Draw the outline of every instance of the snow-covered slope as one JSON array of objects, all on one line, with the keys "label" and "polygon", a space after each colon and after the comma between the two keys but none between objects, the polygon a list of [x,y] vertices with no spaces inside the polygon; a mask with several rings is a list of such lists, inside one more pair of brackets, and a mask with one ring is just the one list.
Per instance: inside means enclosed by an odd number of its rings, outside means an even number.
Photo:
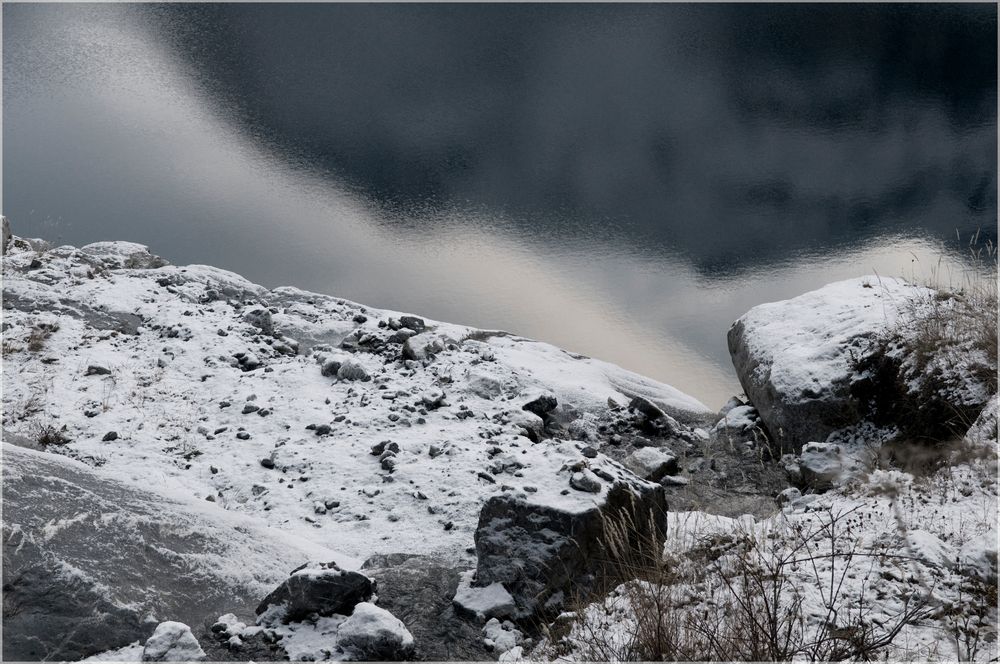
[{"label": "snow-covered slope", "polygon": [[[4,259],[4,429],[32,440],[47,440],[46,450],[71,456],[134,485],[214,504],[214,509],[238,512],[362,559],[374,553],[402,551],[461,556],[470,547],[481,503],[491,495],[532,482],[566,483],[557,477],[564,460],[521,434],[542,430],[542,420],[521,406],[541,394],[555,395],[559,405],[555,417],[568,425],[585,413],[587,423],[609,406],[641,394],[683,420],[696,421],[708,412],[702,404],[677,390],[605,363],[515,336],[442,323],[403,319],[421,333],[404,346],[399,314],[291,288],[267,290],[229,272],[205,266],[170,267],[139,245],[115,241],[35,252],[17,238]],[[399,451],[388,461],[371,452],[378,445]],[[340,378],[329,374],[341,362]]]}]

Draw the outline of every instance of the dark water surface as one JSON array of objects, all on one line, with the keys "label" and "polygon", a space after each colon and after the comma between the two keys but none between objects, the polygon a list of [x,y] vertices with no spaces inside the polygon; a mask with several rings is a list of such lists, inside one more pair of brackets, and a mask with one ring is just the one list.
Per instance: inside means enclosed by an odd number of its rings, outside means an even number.
[{"label": "dark water surface", "polygon": [[[167,5],[5,4],[3,10],[3,209],[18,232],[76,244],[111,238],[143,242],[173,262],[218,264],[269,286],[292,285],[455,322],[510,330],[611,361],[674,384],[716,407],[738,389],[724,344],[729,322],[757,303],[791,296],[832,280],[871,273],[962,278],[961,242],[978,228],[993,241],[997,235],[996,5],[376,5],[284,4]],[[940,247],[951,253],[938,269]]]}]

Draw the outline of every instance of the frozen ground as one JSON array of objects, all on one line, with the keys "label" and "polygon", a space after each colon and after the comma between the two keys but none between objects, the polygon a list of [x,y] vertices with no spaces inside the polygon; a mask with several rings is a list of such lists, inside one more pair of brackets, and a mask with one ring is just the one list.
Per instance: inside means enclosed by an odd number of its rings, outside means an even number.
[{"label": "frozen ground", "polygon": [[[261,592],[306,559],[326,556],[349,570],[374,554],[424,553],[457,568],[473,569],[472,540],[483,501],[506,491],[573,509],[600,498],[606,486],[594,494],[572,487],[569,466],[582,460],[608,475],[628,473],[619,463],[629,451],[652,443],[623,430],[634,427],[619,408],[640,395],[672,415],[681,434],[666,446],[681,459],[682,471],[670,488],[705,512],[675,513],[668,550],[682,556],[701,545],[704,528],[764,534],[844,513],[851,524],[851,539],[832,538],[832,546],[863,546],[892,554],[865,573],[846,578],[843,596],[880,598],[873,615],[891,615],[905,593],[923,592],[937,613],[899,637],[899,654],[948,659],[955,657],[954,621],[973,615],[962,608],[976,578],[996,584],[996,427],[987,426],[974,442],[984,453],[955,459],[948,469],[915,478],[890,469],[869,473],[824,495],[789,495],[785,508],[766,519],[760,512],[784,483],[782,466],[765,466],[753,431],[759,422],[753,409],[739,404],[723,419],[680,391],[603,362],[509,334],[430,321],[291,288],[265,289],[228,272],[205,266],[170,267],[139,245],[121,242],[50,249],[18,239],[4,258],[3,439],[38,452],[3,450],[15,460],[62,454],[67,468],[89,468],[100,477],[215,521],[235,518],[277,542],[288,537],[287,555],[254,561],[253,575]],[[528,644],[499,622],[487,624],[484,636],[506,660],[524,655]],[[299,654],[323,655],[341,627],[318,623],[295,638]],[[590,608],[612,632],[628,631],[630,608],[614,595]],[[83,520],[54,518],[34,525],[38,537],[65,534],[94,516],[82,508]],[[732,487],[754,499],[756,515],[727,520],[707,512],[732,512]],[[980,657],[996,654],[995,606],[984,613]],[[797,359],[786,366],[810,380],[830,371],[822,357]],[[521,408],[541,396],[553,396],[559,405],[545,419]],[[563,657],[584,659],[587,650],[572,630],[558,649]],[[866,595],[857,583],[877,575],[880,591]],[[804,603],[817,601],[803,572]],[[553,654],[551,641],[534,654]]]},{"label": "frozen ground", "polygon": [[[124,481],[175,496],[214,501],[217,508],[252,515],[260,521],[361,559],[376,553],[403,551],[455,557],[470,547],[481,502],[507,485],[522,488],[515,468],[497,479],[487,468],[497,465],[550,468],[553,482],[560,465],[521,434],[525,423],[541,428],[541,420],[520,408],[535,396],[550,392],[568,412],[606,410],[609,397],[621,404],[640,393],[675,413],[705,415],[706,407],[678,390],[596,360],[577,356],[543,343],[431,321],[419,337],[442,343],[432,363],[403,359],[399,343],[388,352],[348,352],[339,348],[344,339],[360,340],[361,346],[393,337],[400,315],[286,287],[269,292],[233,274],[205,266],[109,269],[108,265],[148,264],[144,248],[126,243],[101,243],[87,247],[15,252],[5,258],[5,312],[4,429],[36,441],[50,426],[70,441],[47,449],[76,458]],[[350,380],[321,375],[322,362],[332,359],[360,365],[369,380]],[[371,449],[386,440],[399,446],[391,474]],[[250,313],[268,307],[277,340],[254,325]],[[38,350],[29,350],[33,334],[42,338]],[[427,408],[441,394],[445,405]]]}]

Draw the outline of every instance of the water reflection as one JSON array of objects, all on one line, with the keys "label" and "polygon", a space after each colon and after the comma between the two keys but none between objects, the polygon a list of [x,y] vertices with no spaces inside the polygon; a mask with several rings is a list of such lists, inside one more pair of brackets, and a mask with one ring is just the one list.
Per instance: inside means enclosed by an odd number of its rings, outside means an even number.
[{"label": "water reflection", "polygon": [[995,7],[870,9],[733,7],[226,5],[5,5],[4,11],[4,209],[20,230],[79,243],[116,237],[145,242],[174,261],[215,263],[270,285],[292,284],[378,305],[536,337],[655,376],[716,406],[737,389],[723,341],[728,324],[748,307],[861,273],[908,274],[935,264],[935,241],[981,226],[996,234]]}]

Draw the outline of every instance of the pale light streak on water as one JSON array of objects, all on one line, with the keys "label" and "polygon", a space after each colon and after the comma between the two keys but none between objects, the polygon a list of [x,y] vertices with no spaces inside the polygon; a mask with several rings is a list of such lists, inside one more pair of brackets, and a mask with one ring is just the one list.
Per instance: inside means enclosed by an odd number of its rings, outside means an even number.
[{"label": "pale light streak on water", "polygon": [[[11,13],[4,7],[4,207],[17,232],[79,244],[102,239],[139,240],[176,263],[209,262],[269,286],[294,285],[370,304],[487,328],[500,328],[604,359],[675,385],[715,408],[740,390],[729,363],[724,337],[732,321],[752,305],[793,296],[837,279],[875,273],[928,279],[934,269],[959,275],[966,266],[959,254],[940,255],[943,221],[929,231],[921,226],[859,232],[856,241],[826,239],[826,228],[797,228],[782,217],[751,214],[727,226],[706,226],[704,243],[690,241],[691,228],[665,228],[647,238],[626,218],[608,218],[599,223],[560,208],[510,213],[494,205],[457,200],[431,205],[392,206],[364,192],[300,153],[283,149],[279,138],[227,114],[214,89],[192,75],[192,64],[166,42],[153,39],[140,8],[75,12],[54,7]],[[783,153],[774,163],[794,174],[807,169],[815,182],[752,181],[738,160],[719,166],[718,194],[698,176],[708,163],[701,156],[675,175],[679,202],[696,191],[707,209],[731,210],[735,190],[753,204],[783,205],[801,193],[804,216],[843,198],[863,208],[879,196],[879,183],[866,180],[874,170],[900,171],[900,164],[964,163],[964,152],[977,156],[983,136],[996,138],[995,122],[951,128],[941,108],[915,97],[906,122],[892,123],[862,138],[829,126],[806,129],[783,119],[751,128],[728,116],[702,138],[706,151],[723,144],[736,155]],[[987,213],[957,218],[955,202],[945,196],[919,196],[921,218],[952,219],[965,231],[980,218],[995,226],[995,199],[986,198]],[[799,233],[815,234],[764,260],[748,260],[740,248],[770,233],[778,244]],[[705,112],[714,81],[694,82],[694,108]],[[848,95],[854,79],[824,83]],[[792,85],[790,108],[806,103]],[[580,176],[598,183],[609,174],[603,172]],[[694,131],[702,128],[697,118],[683,117]],[[824,76],[844,75],[835,67]]]}]

